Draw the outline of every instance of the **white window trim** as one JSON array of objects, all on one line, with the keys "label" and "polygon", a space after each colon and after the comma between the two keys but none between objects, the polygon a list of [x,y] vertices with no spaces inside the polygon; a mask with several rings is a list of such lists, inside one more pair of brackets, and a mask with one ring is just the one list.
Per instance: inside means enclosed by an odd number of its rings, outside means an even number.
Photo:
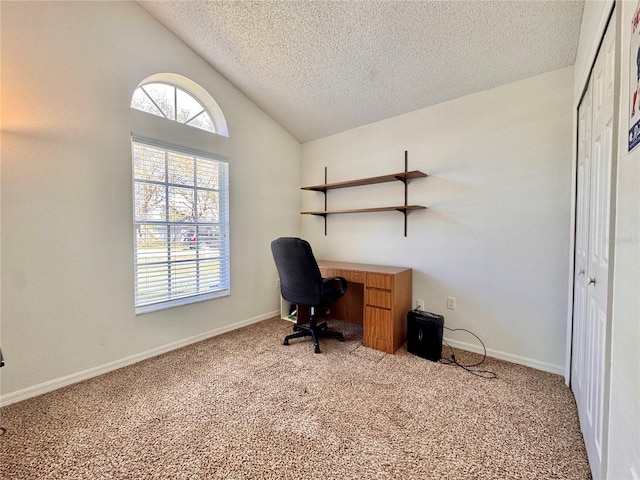
[{"label": "white window trim", "polygon": [[164,302],[145,305],[136,307],[135,312],[136,315],[140,315],[176,307],[205,301],[223,297],[230,295],[230,287],[224,292],[219,292],[208,294],[204,294],[192,297],[187,297]]}]

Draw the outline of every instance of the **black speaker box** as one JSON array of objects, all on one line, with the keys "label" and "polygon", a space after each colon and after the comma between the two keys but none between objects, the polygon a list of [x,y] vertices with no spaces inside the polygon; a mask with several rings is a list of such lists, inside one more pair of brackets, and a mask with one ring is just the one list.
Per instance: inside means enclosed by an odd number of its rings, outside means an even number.
[{"label": "black speaker box", "polygon": [[442,354],[442,342],[444,323],[444,316],[428,312],[417,310],[413,310],[407,313],[407,350],[411,353],[426,359],[433,361],[439,361]]}]

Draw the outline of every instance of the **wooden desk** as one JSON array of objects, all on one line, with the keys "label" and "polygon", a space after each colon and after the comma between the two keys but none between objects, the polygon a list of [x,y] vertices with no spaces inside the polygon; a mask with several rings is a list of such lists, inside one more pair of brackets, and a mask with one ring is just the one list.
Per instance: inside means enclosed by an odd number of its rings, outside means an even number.
[{"label": "wooden desk", "polygon": [[343,276],[348,282],[347,294],[330,306],[330,317],[363,325],[363,345],[387,353],[393,353],[406,342],[407,312],[411,310],[412,288],[412,269],[408,268],[327,261],[317,261],[323,277]]}]

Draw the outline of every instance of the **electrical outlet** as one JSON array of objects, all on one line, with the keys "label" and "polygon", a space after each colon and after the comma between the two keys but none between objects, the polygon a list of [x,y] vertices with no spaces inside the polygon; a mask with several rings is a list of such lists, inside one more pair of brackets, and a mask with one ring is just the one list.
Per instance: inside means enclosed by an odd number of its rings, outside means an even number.
[{"label": "electrical outlet", "polygon": [[447,308],[453,310],[455,310],[456,306],[456,298],[454,297],[447,297]]},{"label": "electrical outlet", "polygon": [[416,305],[415,305],[418,310],[424,310],[424,300],[421,300],[417,299],[416,301]]},{"label": "electrical outlet", "polygon": [[280,287],[280,281],[279,277],[277,278],[276,279],[276,286],[275,284],[276,289],[278,289],[279,291]]}]

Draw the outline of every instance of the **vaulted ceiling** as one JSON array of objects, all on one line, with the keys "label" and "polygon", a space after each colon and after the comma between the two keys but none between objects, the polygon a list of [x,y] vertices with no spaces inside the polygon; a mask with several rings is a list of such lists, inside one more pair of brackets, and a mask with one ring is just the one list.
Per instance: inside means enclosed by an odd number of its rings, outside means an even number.
[{"label": "vaulted ceiling", "polygon": [[140,5],[188,45],[302,143],[421,108],[574,64],[578,44],[584,1],[510,1],[381,1],[377,0],[317,1],[139,1]]}]

